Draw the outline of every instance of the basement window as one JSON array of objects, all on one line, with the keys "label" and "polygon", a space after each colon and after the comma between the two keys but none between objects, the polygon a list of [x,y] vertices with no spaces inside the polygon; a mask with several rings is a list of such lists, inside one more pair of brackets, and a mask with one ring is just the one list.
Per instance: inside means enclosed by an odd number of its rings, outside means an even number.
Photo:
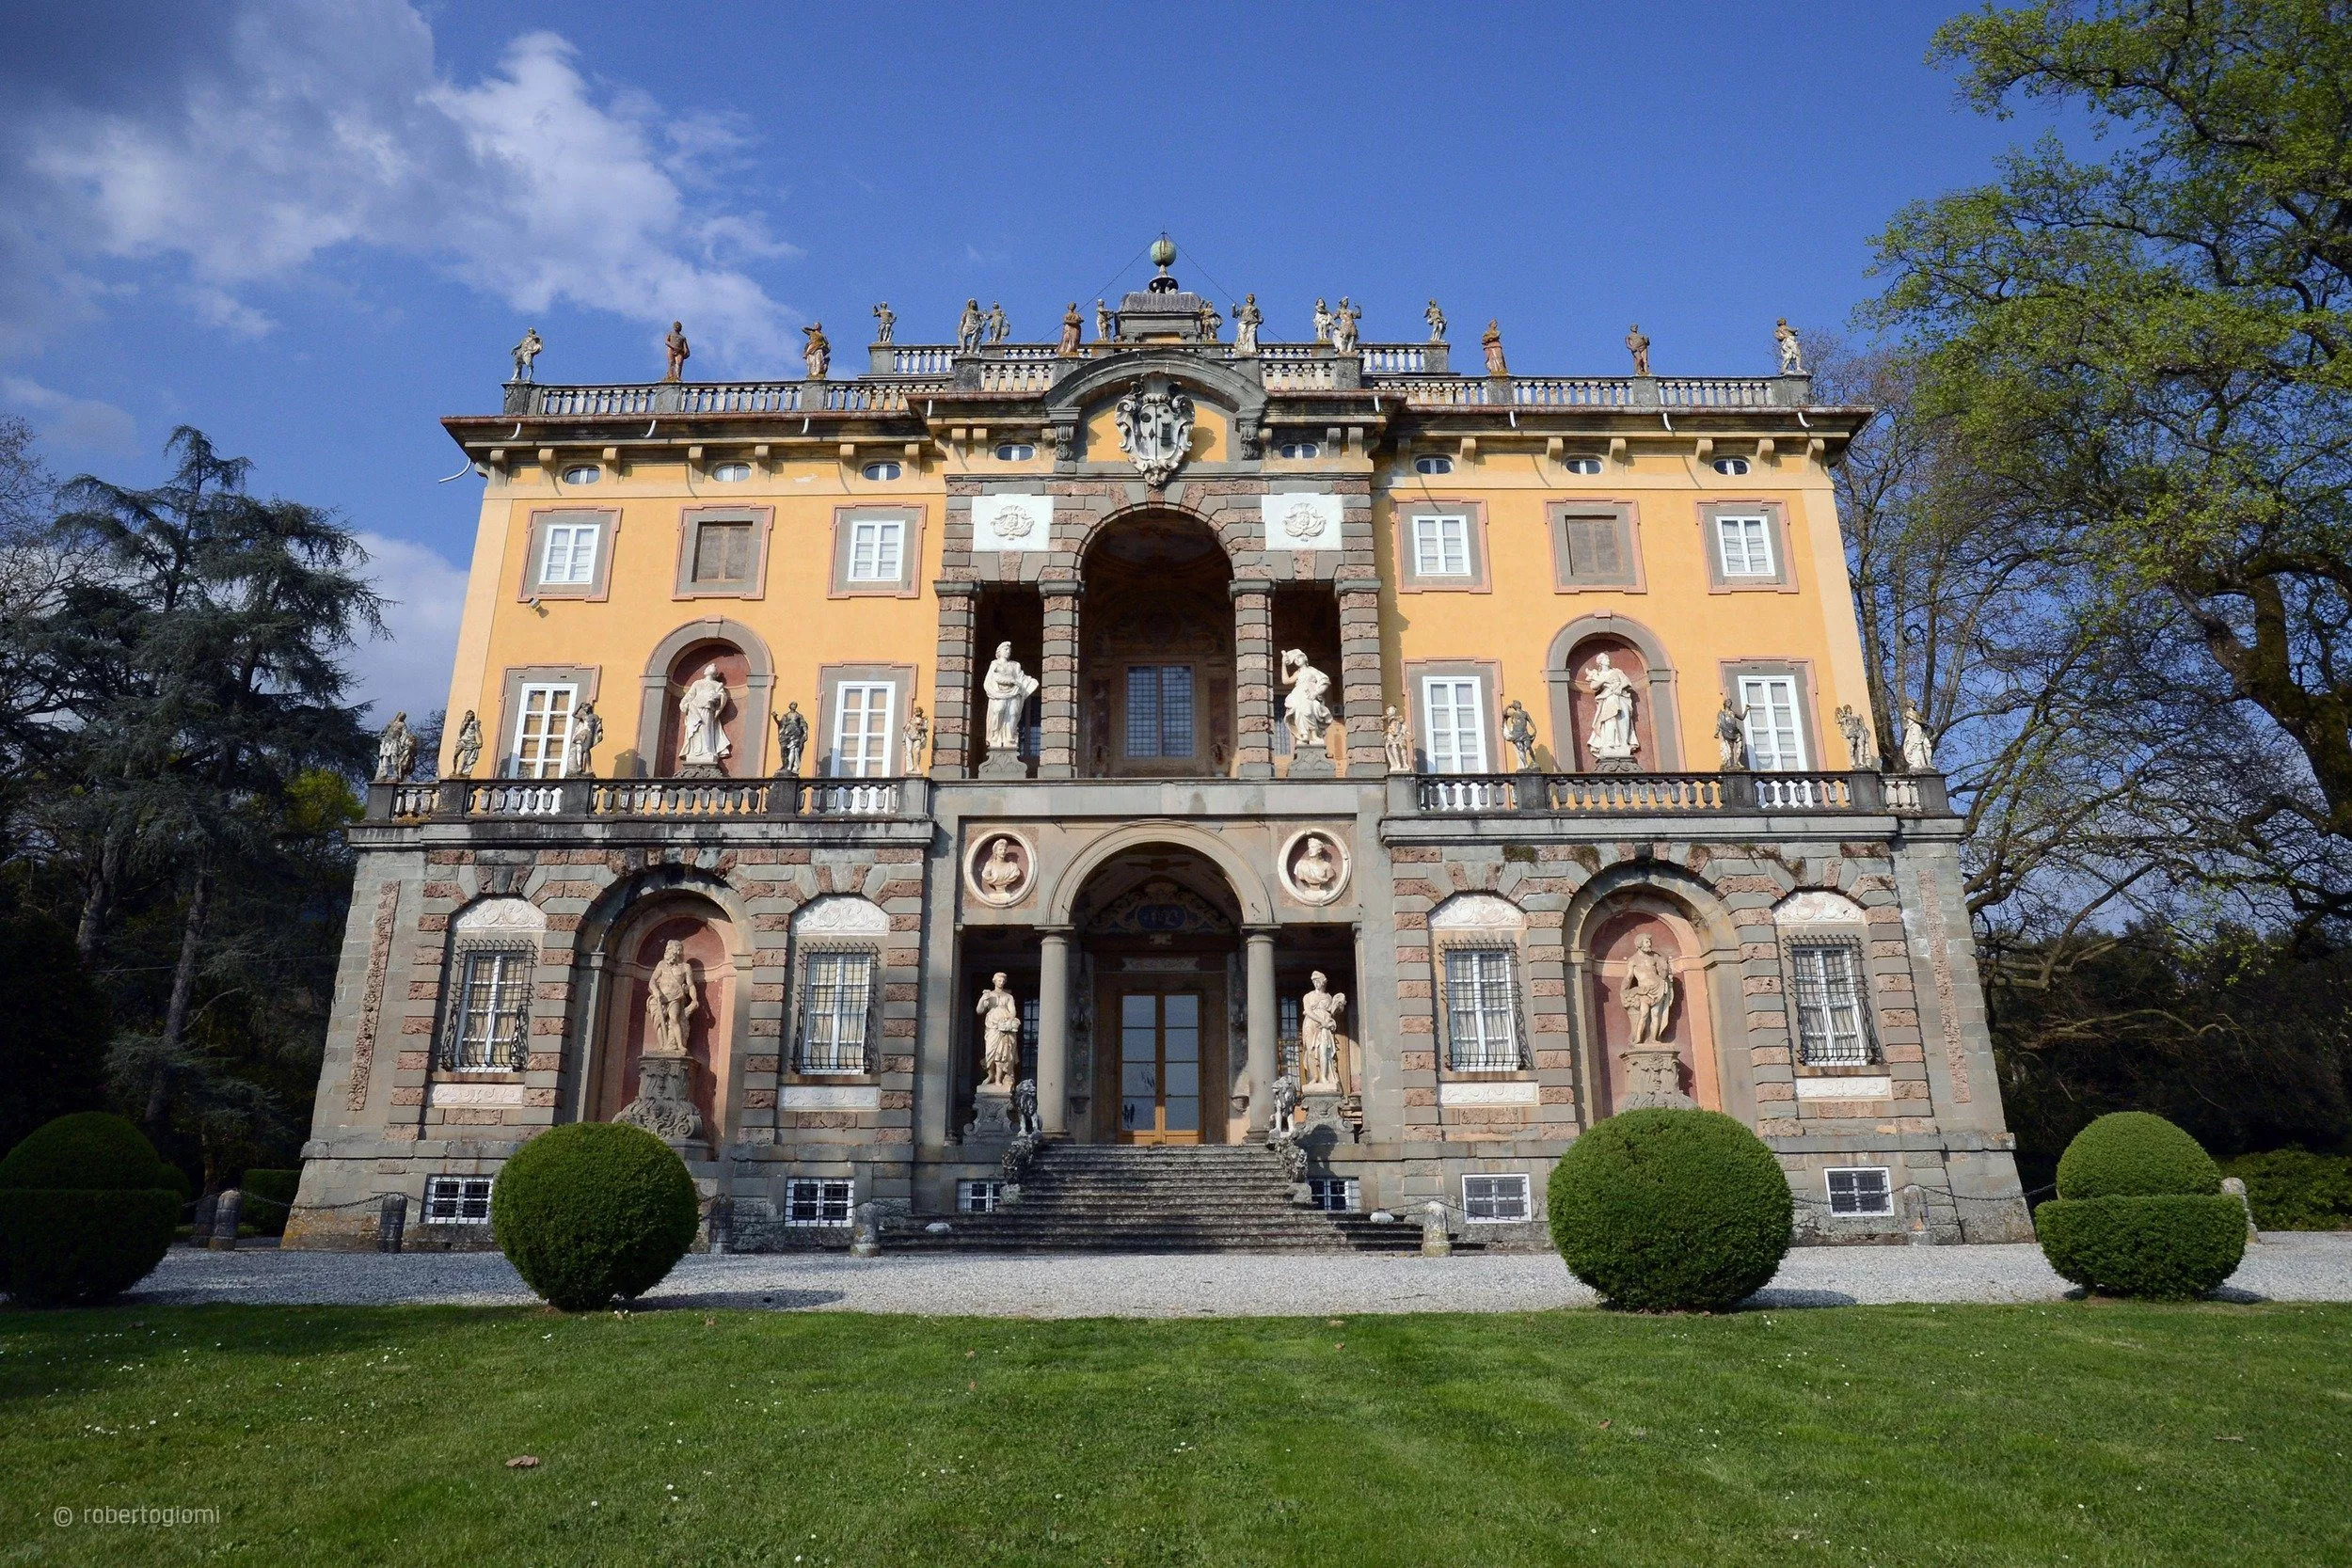
[{"label": "basement window", "polygon": [[787,1181],[785,1224],[793,1227],[847,1227],[851,1222],[853,1182],[844,1180],[793,1179]]},{"label": "basement window", "polygon": [[1890,1171],[1884,1167],[1831,1168],[1824,1174],[1832,1216],[1888,1215],[1893,1212]]},{"label": "basement window", "polygon": [[484,1177],[441,1177],[427,1178],[423,1219],[425,1224],[460,1224],[478,1225],[489,1223],[494,1179]]},{"label": "basement window", "polygon": [[1472,1223],[1510,1223],[1526,1221],[1530,1216],[1530,1178],[1524,1174],[1463,1177],[1464,1206],[1467,1219]]},{"label": "basement window", "polygon": [[1360,1179],[1346,1177],[1310,1177],[1307,1183],[1311,1204],[1317,1209],[1331,1212],[1355,1212],[1360,1210]]},{"label": "basement window", "polygon": [[1006,1184],[1002,1180],[963,1180],[957,1183],[957,1211],[961,1213],[984,1213],[995,1212],[1001,1203]]}]

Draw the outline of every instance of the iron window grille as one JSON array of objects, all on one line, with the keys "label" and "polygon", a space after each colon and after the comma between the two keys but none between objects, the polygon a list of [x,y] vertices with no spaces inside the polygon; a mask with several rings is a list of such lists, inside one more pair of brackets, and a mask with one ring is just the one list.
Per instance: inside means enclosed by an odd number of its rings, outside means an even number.
[{"label": "iron window grille", "polygon": [[439,1177],[427,1178],[423,1219],[425,1224],[458,1224],[478,1225],[489,1223],[494,1179],[485,1177]]},{"label": "iron window grille", "polygon": [[1472,1223],[1510,1223],[1525,1221],[1531,1217],[1530,1179],[1525,1173],[1463,1177],[1463,1195],[1466,1218]]},{"label": "iron window grille", "polygon": [[1311,1204],[1315,1208],[1328,1212],[1355,1212],[1360,1209],[1360,1179],[1350,1177],[1311,1177],[1307,1180]]},{"label": "iron window grille", "polygon": [[963,1213],[984,1213],[995,1212],[1001,1202],[1006,1183],[1000,1180],[964,1180],[958,1182],[957,1195],[957,1210]]},{"label": "iron window grille", "polygon": [[1859,1167],[1855,1168],[1831,1168],[1825,1172],[1826,1186],[1832,1215],[1887,1215],[1893,1212],[1891,1172],[1885,1167]]},{"label": "iron window grille", "polygon": [[851,1222],[853,1185],[849,1180],[792,1179],[787,1181],[785,1223],[792,1227],[847,1227]]},{"label": "iron window grille", "polygon": [[1445,1007],[1449,1068],[1456,1072],[1518,1070],[1525,1065],[1521,1050],[1515,948],[1507,946],[1454,945],[1444,950]]},{"label": "iron window grille", "polygon": [[456,959],[460,981],[437,1057],[441,1070],[480,1071],[523,1071],[528,1064],[528,1004],[536,952],[520,948],[461,948]]},{"label": "iron window grille", "polygon": [[877,954],[866,949],[811,951],[803,959],[797,1069],[807,1073],[862,1073],[870,1071]]},{"label": "iron window grille", "polygon": [[1789,943],[1787,954],[1794,981],[1801,1061],[1809,1066],[1862,1066],[1873,1061],[1874,1052],[1863,1001],[1861,952],[1853,942],[1814,942]]}]

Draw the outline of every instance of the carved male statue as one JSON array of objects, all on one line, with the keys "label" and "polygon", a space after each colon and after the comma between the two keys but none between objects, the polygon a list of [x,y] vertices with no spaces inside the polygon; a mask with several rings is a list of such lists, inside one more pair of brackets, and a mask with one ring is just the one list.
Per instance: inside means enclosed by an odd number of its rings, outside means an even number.
[{"label": "carved male statue", "polygon": [[1083,320],[1074,301],[1071,301],[1061,322],[1061,333],[1057,347],[1057,355],[1066,357],[1077,356],[1082,345]]},{"label": "carved male statue", "polygon": [[485,744],[482,727],[474,710],[467,710],[456,736],[453,759],[453,777],[469,779],[479,761]]},{"label": "carved male statue", "polygon": [[1429,343],[1440,343],[1446,341],[1447,318],[1435,297],[1428,300],[1423,316],[1429,326]]},{"label": "carved male statue", "polygon": [[1851,767],[1859,770],[1877,771],[1881,765],[1875,738],[1870,727],[1851,705],[1841,705],[1836,712],[1836,721],[1848,745]]},{"label": "carved male statue", "polygon": [[987,342],[1000,343],[1009,339],[1009,320],[1000,302],[993,302],[988,315]]},{"label": "carved male statue", "polygon": [[682,381],[684,364],[691,356],[691,350],[682,329],[682,321],[674,321],[673,325],[665,340],[667,364],[663,379],[665,383],[676,383]]},{"label": "carved male statue", "polygon": [[663,956],[648,976],[645,1032],[643,1054],[654,1056],[681,1057],[688,1055],[689,1024],[701,1008],[691,966],[683,954],[683,942],[674,939],[665,943]]},{"label": "carved male statue", "polygon": [[721,721],[730,695],[714,663],[684,689],[677,705],[681,718],[679,763],[691,767],[716,767],[731,754],[732,746]]},{"label": "carved male statue", "polygon": [[775,719],[782,774],[793,777],[799,776],[808,738],[808,726],[805,717],[798,710],[797,702],[789,702],[786,712]]},{"label": "carved male statue", "polygon": [[1010,838],[1000,836],[991,842],[987,858],[979,869],[978,878],[982,890],[990,898],[1008,899],[1023,879],[1025,873]]},{"label": "carved male statue", "polygon": [[1651,376],[1650,358],[1651,340],[1642,332],[1637,324],[1630,325],[1624,342],[1631,356],[1634,376],[1646,377]]},{"label": "carved male statue", "polygon": [[1515,698],[1507,705],[1502,716],[1502,736],[1513,749],[1518,771],[1531,771],[1535,768],[1534,748],[1536,733],[1531,718],[1520,702]]},{"label": "carved male statue", "polygon": [[805,341],[803,352],[807,379],[820,381],[827,378],[830,363],[830,344],[819,321],[803,328]]},{"label": "carved male statue", "polygon": [[1324,298],[1318,297],[1315,302],[1313,311],[1313,341],[1320,344],[1328,344],[1331,341],[1333,319]]},{"label": "carved male statue", "polygon": [[1414,771],[1414,752],[1407,721],[1392,705],[1386,709],[1383,727],[1387,767],[1389,771],[1406,773]]},{"label": "carved male statue", "polygon": [[1311,990],[1300,998],[1300,1068],[1305,1088],[1311,1092],[1335,1092],[1339,1091],[1340,1055],[1337,1030],[1347,1003],[1345,994],[1328,992],[1327,975],[1318,970],[1311,974]]},{"label": "carved male statue", "polygon": [[375,782],[381,784],[395,784],[405,782],[413,771],[417,748],[414,735],[405,724],[405,714],[398,711],[380,734]]},{"label": "carved male statue", "polygon": [[533,327],[528,327],[524,336],[511,351],[514,363],[514,373],[512,379],[515,383],[529,384],[534,380],[534,359],[544,348],[543,340]]},{"label": "carved male statue", "polygon": [[1595,699],[1595,717],[1586,739],[1588,752],[1595,761],[1632,759],[1640,744],[1635,730],[1635,689],[1629,676],[1614,667],[1608,653],[1597,654],[1583,681]]},{"label": "carved male statue", "polygon": [[1257,354],[1259,329],[1263,321],[1262,311],[1256,304],[1254,293],[1247,293],[1244,302],[1232,308],[1236,332],[1234,347],[1237,354],[1246,356]]},{"label": "carved male statue", "polygon": [[1491,377],[1503,377],[1509,375],[1499,325],[1499,319],[1491,319],[1482,337],[1482,341],[1486,374]]},{"label": "carved male statue", "polygon": [[1797,334],[1785,318],[1778,318],[1774,335],[1778,354],[1780,373],[1784,375],[1796,375],[1804,373],[1800,341]]},{"label": "carved male statue", "polygon": [[1204,302],[1200,310],[1198,317],[1199,330],[1202,341],[1213,342],[1217,341],[1223,320],[1222,316],[1212,306]]},{"label": "carved male statue", "polygon": [[1327,852],[1324,840],[1320,835],[1309,834],[1303,845],[1300,855],[1292,870],[1293,879],[1301,890],[1319,898],[1327,894],[1338,881],[1339,868]]},{"label": "carved male statue", "polygon": [[980,344],[986,325],[986,318],[979,309],[976,298],[970,298],[960,316],[957,330],[957,341],[959,349],[967,352],[977,349]]},{"label": "carved male statue", "polygon": [[1116,323],[1104,299],[1098,298],[1095,309],[1095,329],[1097,341],[1110,341],[1117,336]]},{"label": "carved male statue", "polygon": [[1011,642],[999,642],[994,657],[983,678],[983,690],[989,700],[986,722],[986,739],[991,755],[1017,755],[1023,712],[1028,699],[1040,687],[1037,678],[1027,674],[1011,656]]},{"label": "carved male statue", "polygon": [[1359,327],[1361,312],[1347,296],[1343,296],[1331,319],[1331,341],[1335,349],[1342,353],[1355,353],[1359,341]]},{"label": "carved male statue", "polygon": [[1670,960],[1655,951],[1650,935],[1644,933],[1636,937],[1635,951],[1629,956],[1621,1002],[1628,1015],[1629,1043],[1638,1044],[1664,1041],[1673,1006],[1675,983]]},{"label": "carved male statue", "polygon": [[993,976],[992,989],[980,996],[977,1009],[982,1020],[983,1046],[982,1069],[984,1085],[990,1089],[1009,1092],[1017,1076],[1020,1052],[1021,1012],[1018,1001],[1006,987],[1008,975],[1000,971]]},{"label": "carved male statue", "polygon": [[1908,702],[1904,705],[1901,746],[1905,767],[1908,771],[1924,773],[1935,771],[1932,740],[1929,734],[1923,718],[1915,705]]},{"label": "carved male statue", "polygon": [[902,727],[904,771],[908,776],[919,776],[925,771],[924,762],[930,729],[929,722],[920,705],[914,706]]},{"label": "carved male statue", "polygon": [[1325,733],[1333,719],[1325,698],[1331,684],[1328,676],[1312,666],[1302,650],[1290,649],[1282,655],[1282,674],[1288,690],[1284,704],[1285,717],[1298,752],[1323,747]]},{"label": "carved male statue", "polygon": [[591,703],[583,702],[573,714],[570,732],[565,743],[565,777],[593,778],[593,752],[604,736],[604,724]]},{"label": "carved male statue", "polygon": [[1745,736],[1744,723],[1747,714],[1746,706],[1728,695],[1724,699],[1714,724],[1714,732],[1719,752],[1719,768],[1724,771],[1740,770],[1745,765]]},{"label": "carved male statue", "polygon": [[875,343],[882,345],[894,343],[895,326],[895,314],[886,301],[874,306],[871,311],[877,322]]}]

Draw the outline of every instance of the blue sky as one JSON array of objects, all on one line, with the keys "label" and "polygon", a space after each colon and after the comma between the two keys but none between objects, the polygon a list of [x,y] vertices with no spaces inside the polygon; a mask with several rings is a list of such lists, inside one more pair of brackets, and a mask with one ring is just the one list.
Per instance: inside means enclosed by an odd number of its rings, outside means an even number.
[{"label": "blue sky", "polygon": [[1021,338],[1047,337],[1064,304],[1139,283],[1142,247],[1165,227],[1180,243],[1179,277],[1220,300],[1256,291],[1272,338],[1301,337],[1315,295],[1356,297],[1367,340],[1420,337],[1422,302],[1437,294],[1466,342],[1493,316],[1520,372],[1621,371],[1626,325],[1640,321],[1664,373],[1767,371],[1773,317],[1836,330],[1870,291],[1868,240],[1901,203],[1985,179],[1997,153],[2038,129],[1970,115],[1923,55],[1948,5],[1000,6],[412,4],[410,0],[87,0],[15,16],[0,79],[0,408],[34,422],[56,468],[149,482],[170,427],[186,420],[257,463],[258,487],[340,509],[374,548],[399,637],[355,657],[366,692],[414,710],[438,705],[480,494],[436,420],[494,408],[509,345],[532,324],[547,338],[541,380],[650,379],[668,319],[685,318],[699,377],[797,374],[799,325],[818,319],[853,361],[878,299],[894,304],[902,341],[944,340],[963,297],[1003,301]]}]

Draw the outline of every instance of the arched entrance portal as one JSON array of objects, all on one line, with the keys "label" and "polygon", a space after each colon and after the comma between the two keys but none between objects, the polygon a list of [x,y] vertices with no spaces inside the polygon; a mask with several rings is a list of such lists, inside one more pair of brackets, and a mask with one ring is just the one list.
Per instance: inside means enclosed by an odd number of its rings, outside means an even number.
[{"label": "arched entrance portal", "polygon": [[1089,777],[1196,777],[1227,775],[1233,763],[1235,651],[1231,567],[1219,540],[1204,522],[1176,511],[1155,511],[1115,521],[1097,532],[1085,558],[1079,692],[1079,772]]}]

